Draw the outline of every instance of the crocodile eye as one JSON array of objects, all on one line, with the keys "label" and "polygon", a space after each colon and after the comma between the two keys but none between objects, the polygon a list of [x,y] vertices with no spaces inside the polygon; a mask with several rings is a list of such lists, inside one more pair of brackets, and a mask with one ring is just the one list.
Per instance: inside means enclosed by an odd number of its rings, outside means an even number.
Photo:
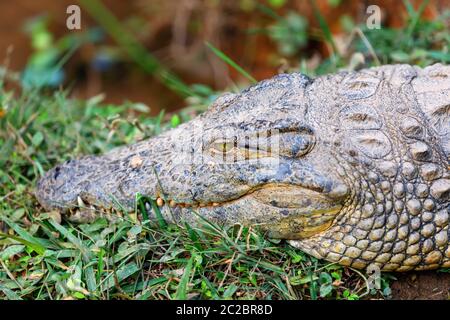
[{"label": "crocodile eye", "polygon": [[230,152],[234,149],[234,143],[226,141],[218,141],[220,142],[215,142],[212,146],[212,151],[216,153],[225,154],[229,153]]}]

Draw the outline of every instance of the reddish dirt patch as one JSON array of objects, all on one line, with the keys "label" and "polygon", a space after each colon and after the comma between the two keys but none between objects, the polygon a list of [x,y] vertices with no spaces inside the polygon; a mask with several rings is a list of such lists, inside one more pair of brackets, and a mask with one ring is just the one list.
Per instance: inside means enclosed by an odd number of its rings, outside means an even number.
[{"label": "reddish dirt patch", "polygon": [[396,300],[445,300],[450,299],[450,273],[446,273],[433,271],[428,272],[416,272],[401,274],[395,274],[395,276],[398,280],[393,283],[391,287],[392,291],[392,298]]}]

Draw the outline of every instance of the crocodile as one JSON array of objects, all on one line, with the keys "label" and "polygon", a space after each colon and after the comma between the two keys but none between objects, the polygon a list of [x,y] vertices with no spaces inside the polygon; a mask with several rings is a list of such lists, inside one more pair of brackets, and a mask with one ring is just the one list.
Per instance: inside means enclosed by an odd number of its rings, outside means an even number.
[{"label": "crocodile", "polygon": [[153,199],[153,206],[147,206],[151,219],[162,218],[174,223],[182,221],[194,224],[206,220],[225,225],[239,224],[258,227],[272,238],[286,239],[291,245],[317,258],[359,269],[375,266],[384,271],[424,270],[450,266],[449,224],[450,204],[450,66],[435,64],[424,68],[410,65],[387,65],[326,75],[312,78],[300,73],[281,74],[253,85],[239,93],[226,93],[218,97],[205,112],[185,123],[146,140],[114,149],[102,155],[91,155],[65,162],[48,171],[37,183],[36,197],[45,209],[59,211],[71,221],[86,222],[103,213],[136,210],[139,195]]}]

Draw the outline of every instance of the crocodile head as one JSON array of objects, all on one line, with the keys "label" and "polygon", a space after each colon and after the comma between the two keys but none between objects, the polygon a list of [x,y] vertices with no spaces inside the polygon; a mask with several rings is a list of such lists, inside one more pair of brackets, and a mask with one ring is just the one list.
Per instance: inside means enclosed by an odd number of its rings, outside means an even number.
[{"label": "crocodile head", "polygon": [[[92,205],[96,208],[112,208],[119,205],[127,210],[134,210],[136,194],[145,195],[158,200],[163,214],[168,220],[196,220],[193,209],[201,216],[218,222],[258,224],[266,228],[272,236],[291,239],[296,239],[313,234],[328,227],[350,193],[346,183],[336,172],[337,165],[330,151],[333,147],[318,127],[314,123],[307,111],[309,102],[304,90],[313,82],[308,78],[298,74],[279,76],[259,84],[239,94],[226,94],[217,99],[207,112],[191,121],[161,135],[135,145],[115,150],[98,157],[89,156],[78,160],[71,160],[52,169],[38,184],[38,198],[45,207],[75,212],[78,206]],[[72,219],[80,218],[80,214],[72,214]]]},{"label": "crocodile head", "polygon": [[[67,161],[49,171],[38,183],[37,198],[46,209],[59,209],[74,220],[83,220],[112,209],[135,210],[137,193],[155,199],[165,220],[195,223],[201,217],[220,223],[258,225],[273,237],[294,240],[292,244],[317,257],[360,268],[374,262],[386,270],[405,270],[448,265],[448,200],[450,192],[448,165],[448,98],[437,92],[434,96],[438,103],[426,113],[427,104],[416,97],[425,80],[417,74],[426,72],[411,66],[386,66],[355,72],[345,72],[313,80],[301,74],[280,75],[257,84],[238,94],[226,94],[218,98],[204,114],[176,128],[143,142],[113,150],[106,154]],[[447,79],[436,78],[432,81],[449,84]],[[432,224],[422,233],[419,228],[427,226],[427,220]]]}]

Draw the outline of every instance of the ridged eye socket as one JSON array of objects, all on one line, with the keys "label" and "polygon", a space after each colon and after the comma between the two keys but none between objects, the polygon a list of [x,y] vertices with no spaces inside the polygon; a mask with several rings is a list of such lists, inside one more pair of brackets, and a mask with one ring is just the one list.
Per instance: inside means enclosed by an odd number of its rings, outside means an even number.
[{"label": "ridged eye socket", "polygon": [[310,152],[314,145],[315,141],[313,135],[309,133],[289,132],[286,132],[279,135],[279,146],[280,148],[279,153],[292,158],[298,158],[305,155]]},{"label": "ridged eye socket", "polygon": [[240,139],[235,136],[234,138],[217,140],[210,145],[210,150],[213,154],[225,157],[234,161],[263,158],[265,157],[282,156],[292,158],[299,158],[309,153],[315,145],[315,140],[314,133],[310,130],[305,130],[285,131],[280,131],[275,134],[271,133],[263,135],[257,135],[254,137],[243,137]]}]

